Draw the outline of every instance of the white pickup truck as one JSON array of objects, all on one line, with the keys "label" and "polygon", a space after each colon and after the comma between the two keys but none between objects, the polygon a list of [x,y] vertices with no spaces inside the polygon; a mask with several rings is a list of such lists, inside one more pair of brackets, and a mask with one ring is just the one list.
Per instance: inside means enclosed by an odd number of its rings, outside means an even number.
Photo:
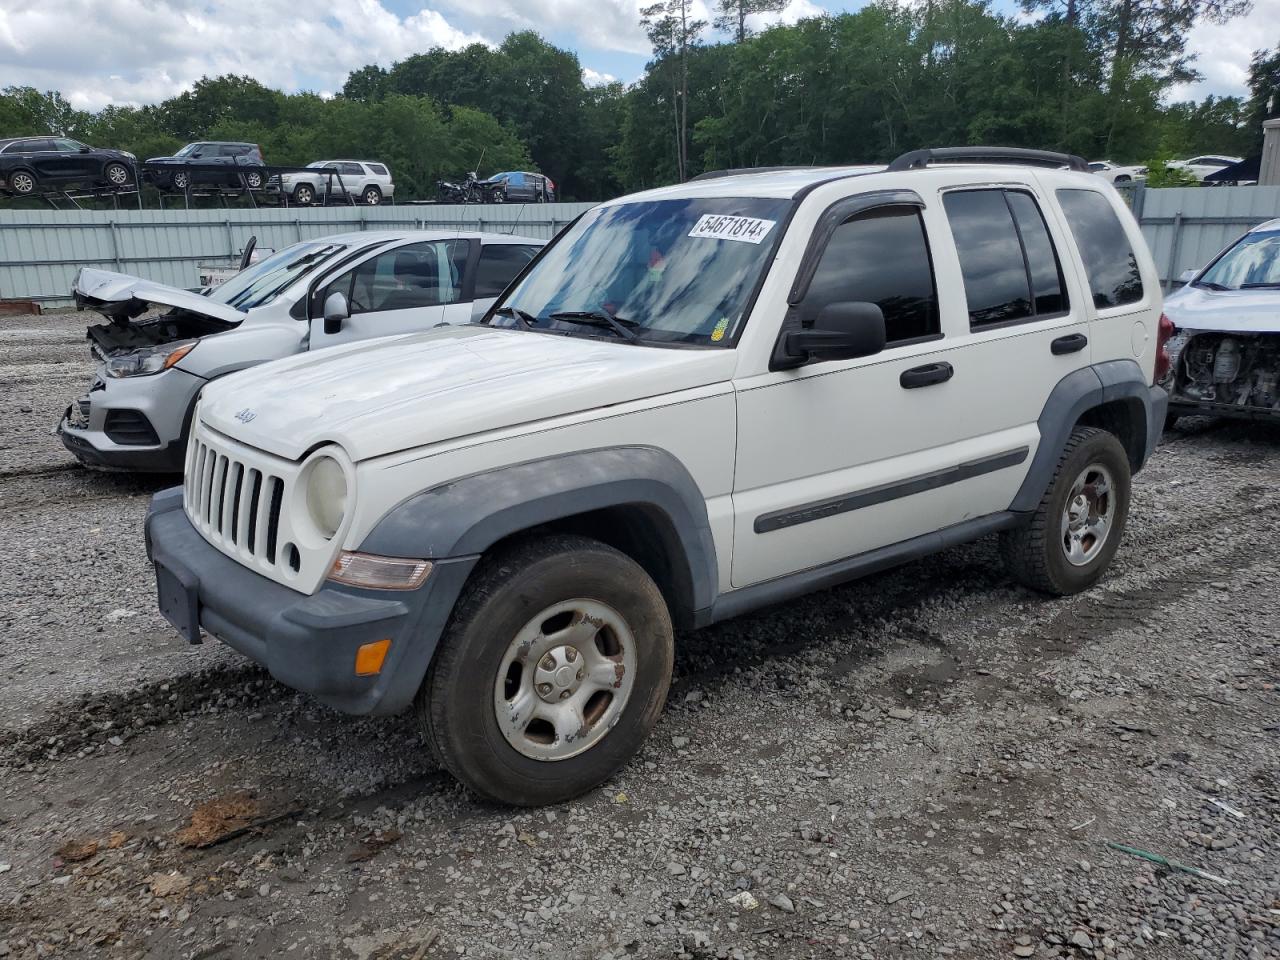
[{"label": "white pickup truck", "polygon": [[261,663],[279,680],[352,714],[416,709],[443,764],[479,795],[518,805],[561,801],[600,784],[635,753],[661,714],[672,672],[674,628],[695,628],[996,532],[1014,578],[1051,595],[1080,591],[1100,578],[1119,546],[1130,504],[1130,478],[1155,448],[1166,407],[1160,284],[1135,222],[1113,189],[1073,156],[992,148],[956,148],[909,153],[885,167],[726,172],[604,203],[587,212],[535,258],[479,324],[355,344],[261,366],[207,385],[195,416],[183,487],[156,495],[145,526],[163,613],[191,643],[206,631]]}]

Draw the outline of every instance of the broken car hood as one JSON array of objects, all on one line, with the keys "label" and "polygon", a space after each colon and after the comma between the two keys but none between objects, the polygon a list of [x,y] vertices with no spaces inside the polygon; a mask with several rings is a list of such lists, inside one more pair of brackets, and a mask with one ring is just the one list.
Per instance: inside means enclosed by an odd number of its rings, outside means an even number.
[{"label": "broken car hood", "polygon": [[1220,291],[1187,285],[1165,299],[1165,311],[1170,320],[1180,329],[1200,331],[1216,331],[1232,333],[1280,333],[1280,289],[1255,289]]},{"label": "broken car hood", "polygon": [[246,444],[293,460],[322,442],[337,442],[357,461],[466,436],[731,380],[735,363],[733,350],[664,348],[585,338],[469,325],[437,328],[425,333],[360,342],[264,364],[211,382],[202,392],[200,415],[205,424]]},{"label": "broken car hood", "polygon": [[177,308],[230,324],[239,324],[246,315],[230,305],[211,301],[208,297],[182,289],[119,273],[91,268],[80,268],[73,289],[77,302],[114,319],[137,316],[144,311],[147,304]]}]

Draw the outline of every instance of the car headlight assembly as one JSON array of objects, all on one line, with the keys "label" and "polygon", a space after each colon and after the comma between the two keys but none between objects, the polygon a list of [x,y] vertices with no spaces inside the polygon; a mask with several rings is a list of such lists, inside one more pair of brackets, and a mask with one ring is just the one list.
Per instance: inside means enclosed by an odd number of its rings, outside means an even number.
[{"label": "car headlight assembly", "polygon": [[349,494],[346,472],[342,464],[331,456],[321,454],[312,460],[308,466],[305,491],[306,510],[311,523],[325,540],[331,540],[337,533],[345,516]]},{"label": "car headlight assembly", "polygon": [[198,340],[185,343],[177,344],[172,343],[108,356],[103,364],[108,377],[121,378],[156,375],[173,366],[186,356],[198,345]]}]

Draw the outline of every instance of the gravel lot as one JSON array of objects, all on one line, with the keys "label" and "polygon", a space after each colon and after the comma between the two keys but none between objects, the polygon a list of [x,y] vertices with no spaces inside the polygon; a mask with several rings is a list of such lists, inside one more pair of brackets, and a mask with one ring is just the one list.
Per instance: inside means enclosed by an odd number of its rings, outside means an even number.
[{"label": "gravel lot", "polygon": [[[677,680],[662,723],[640,757],[602,790],[553,810],[515,811],[479,804],[436,768],[411,718],[356,721],[296,696],[215,642],[189,648],[157,615],[140,533],[147,497],[168,482],[89,473],[73,466],[50,429],[91,375],[81,316],[0,319],[0,959],[52,956],[429,958],[862,957],[1280,958],[1280,590],[1280,428],[1185,420],[1138,479],[1127,539],[1107,580],[1081,597],[1051,602],[1009,584],[988,541],[678,639]],[[1107,847],[1107,840],[1164,856],[1220,879],[1183,872]]]}]

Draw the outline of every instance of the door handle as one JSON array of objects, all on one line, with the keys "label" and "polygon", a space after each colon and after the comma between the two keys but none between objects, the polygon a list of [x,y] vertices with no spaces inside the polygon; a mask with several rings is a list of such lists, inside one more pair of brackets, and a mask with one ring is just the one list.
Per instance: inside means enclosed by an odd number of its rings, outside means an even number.
[{"label": "door handle", "polygon": [[1055,338],[1051,344],[1051,352],[1055,355],[1064,355],[1080,351],[1087,345],[1088,341],[1086,334],[1076,333]]},{"label": "door handle", "polygon": [[954,370],[951,364],[946,362],[937,362],[905,370],[900,377],[900,386],[905,389],[913,389],[945,382],[953,376]]}]

